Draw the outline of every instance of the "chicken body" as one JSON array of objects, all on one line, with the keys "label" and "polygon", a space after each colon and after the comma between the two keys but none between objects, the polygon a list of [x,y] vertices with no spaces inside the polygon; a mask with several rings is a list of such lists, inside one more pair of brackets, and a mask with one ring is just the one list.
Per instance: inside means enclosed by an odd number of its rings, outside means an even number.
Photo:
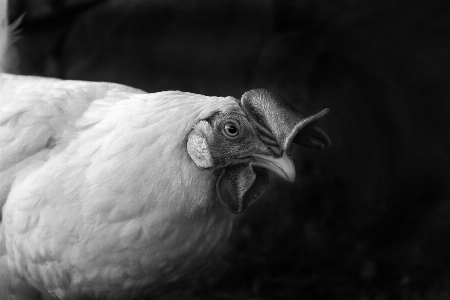
[{"label": "chicken body", "polygon": [[54,299],[140,299],[162,293],[182,282],[187,282],[200,273],[223,248],[231,230],[233,213],[241,213],[262,195],[269,184],[268,169],[291,182],[296,177],[292,156],[292,143],[320,149],[330,144],[329,137],[314,124],[329,110],[310,116],[304,115],[276,93],[262,89],[251,90],[243,94],[240,100],[230,97],[213,97],[174,91],[149,94],[137,89],[113,83],[73,81],[1,73],[8,62],[6,56],[9,30],[6,20],[6,0],[0,0],[0,204],[2,209],[0,228],[0,299],[31,300]]},{"label": "chicken body", "polygon": [[119,299],[130,299],[151,293],[154,288],[174,282],[192,272],[197,273],[223,246],[231,230],[231,215],[219,204],[215,203],[215,183],[209,171],[197,167],[186,151],[186,138],[195,121],[209,116],[211,111],[226,110],[238,107],[237,101],[232,98],[207,97],[188,93],[170,92],[147,94],[139,90],[116,84],[69,81],[2,74],[0,78],[0,98],[3,102],[0,135],[0,177],[3,209],[1,230],[6,247],[8,263],[14,274],[52,296],[69,299],[79,296]]},{"label": "chicken body", "polygon": [[136,299],[160,293],[199,274],[222,249],[231,231],[233,213],[240,213],[263,194],[269,183],[267,170],[273,171],[290,182],[295,179],[295,170],[291,155],[293,142],[320,149],[329,144],[327,135],[313,124],[328,111],[306,117],[276,93],[261,89],[248,91],[238,100],[232,97],[213,97],[174,91],[149,94],[136,89],[113,83],[74,81],[4,74],[0,75],[0,203],[2,210],[0,229],[0,291],[10,299]]}]

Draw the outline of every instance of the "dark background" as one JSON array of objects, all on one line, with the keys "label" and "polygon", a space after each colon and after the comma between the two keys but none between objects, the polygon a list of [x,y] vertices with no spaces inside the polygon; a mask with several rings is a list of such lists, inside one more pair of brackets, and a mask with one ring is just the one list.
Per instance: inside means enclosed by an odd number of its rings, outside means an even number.
[{"label": "dark background", "polygon": [[222,258],[214,264],[212,270],[179,294],[167,295],[163,299],[450,299],[450,201],[449,196],[450,136],[450,1],[367,0],[363,1],[304,0],[300,1],[274,0],[242,1],[84,0],[10,0],[11,18],[15,19],[25,12],[16,46],[20,63],[13,66],[13,72],[64,78],[124,83],[147,91],[180,90],[216,96],[239,96],[249,89],[262,87],[275,90],[305,112],[314,113],[328,106],[332,111],[320,124],[332,138],[333,146],[323,151],[298,149],[296,156],[297,179],[293,185],[273,177],[271,188],[260,200],[237,219],[233,234]]}]

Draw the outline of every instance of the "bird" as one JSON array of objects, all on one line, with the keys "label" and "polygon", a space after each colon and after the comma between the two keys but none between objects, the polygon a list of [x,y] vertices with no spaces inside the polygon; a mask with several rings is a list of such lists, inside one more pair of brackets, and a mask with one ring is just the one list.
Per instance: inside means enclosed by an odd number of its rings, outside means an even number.
[{"label": "bird", "polygon": [[[140,299],[163,293],[201,273],[222,251],[231,231],[234,215],[242,213],[263,194],[269,185],[268,170],[291,182],[295,180],[295,166],[293,162],[294,144],[319,149],[331,145],[330,138],[316,124],[330,110],[324,109],[317,114],[305,115],[277,93],[266,89],[251,89],[239,98],[210,96],[178,91],[148,92],[116,83],[80,81],[10,74],[3,71],[0,75],[0,204],[2,208],[0,228],[0,299]],[[5,0],[0,0],[0,65],[4,65],[10,30],[7,25]]]}]

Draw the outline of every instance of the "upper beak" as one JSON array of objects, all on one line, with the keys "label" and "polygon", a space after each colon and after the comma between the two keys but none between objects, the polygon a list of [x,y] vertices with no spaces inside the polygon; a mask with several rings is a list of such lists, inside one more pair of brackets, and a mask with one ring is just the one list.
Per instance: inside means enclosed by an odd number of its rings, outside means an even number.
[{"label": "upper beak", "polygon": [[272,156],[266,155],[254,154],[255,162],[253,165],[265,168],[272,171],[287,181],[292,182],[295,180],[296,172],[294,163],[291,156],[289,156],[284,153],[281,157],[277,158]]}]

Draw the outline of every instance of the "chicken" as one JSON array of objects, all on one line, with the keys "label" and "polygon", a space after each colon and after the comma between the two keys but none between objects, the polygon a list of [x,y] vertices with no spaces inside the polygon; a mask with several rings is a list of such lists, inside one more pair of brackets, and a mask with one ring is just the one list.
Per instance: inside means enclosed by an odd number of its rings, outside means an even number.
[{"label": "chicken", "polygon": [[[0,203],[2,210],[0,229],[0,299],[138,299],[160,293],[184,281],[188,281],[203,270],[211,259],[219,255],[230,233],[233,213],[241,213],[263,194],[269,183],[268,169],[290,182],[295,179],[295,168],[292,159],[293,143],[320,149],[330,144],[329,137],[314,124],[329,110],[307,117],[274,92],[262,89],[247,91],[239,100],[232,97],[212,97],[177,91],[150,93],[115,83],[73,81],[2,73],[0,77]],[[0,53],[5,53],[7,33],[4,1],[0,1]]]}]

